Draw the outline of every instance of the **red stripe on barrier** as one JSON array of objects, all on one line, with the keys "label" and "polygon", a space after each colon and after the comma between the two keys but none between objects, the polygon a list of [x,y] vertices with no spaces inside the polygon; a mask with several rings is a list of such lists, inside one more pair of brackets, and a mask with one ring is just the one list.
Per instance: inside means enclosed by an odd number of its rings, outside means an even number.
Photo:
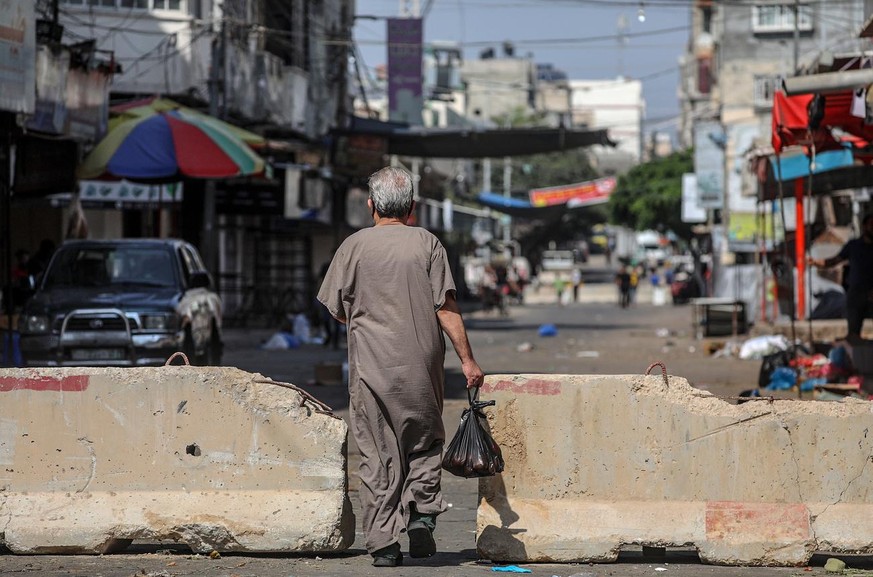
[{"label": "red stripe on barrier", "polygon": [[21,378],[17,377],[0,377],[0,392],[9,392],[19,390],[50,391],[79,392],[85,391],[89,385],[89,375],[79,375],[59,378],[49,377],[38,377],[34,378],[30,377]]},{"label": "red stripe on barrier", "polygon": [[747,538],[751,536],[776,542],[807,540],[811,537],[810,520],[810,513],[805,504],[750,503],[717,501],[707,503],[705,515],[706,535],[709,540],[720,540],[741,535]]},{"label": "red stripe on barrier", "polygon": [[552,381],[537,379],[531,379],[523,382],[517,382],[506,380],[502,380],[495,383],[485,383],[481,389],[485,392],[508,391],[519,394],[542,395],[556,395],[560,394],[562,389],[560,381]]}]

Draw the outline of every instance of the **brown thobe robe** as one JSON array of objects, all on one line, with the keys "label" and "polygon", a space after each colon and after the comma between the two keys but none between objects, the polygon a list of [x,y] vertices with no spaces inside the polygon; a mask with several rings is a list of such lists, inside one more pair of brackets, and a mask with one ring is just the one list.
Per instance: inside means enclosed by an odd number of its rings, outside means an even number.
[{"label": "brown thobe robe", "polygon": [[348,323],[350,415],[352,431],[362,457],[360,466],[362,522],[366,548],[370,553],[396,542],[408,523],[411,505],[420,513],[439,514],[446,508],[440,489],[440,461],[445,435],[441,415],[443,405],[445,341],[436,314],[444,303],[447,292],[455,290],[445,251],[438,239],[424,229],[399,225],[384,225],[361,230],[347,238],[337,250],[317,297],[335,317]]}]

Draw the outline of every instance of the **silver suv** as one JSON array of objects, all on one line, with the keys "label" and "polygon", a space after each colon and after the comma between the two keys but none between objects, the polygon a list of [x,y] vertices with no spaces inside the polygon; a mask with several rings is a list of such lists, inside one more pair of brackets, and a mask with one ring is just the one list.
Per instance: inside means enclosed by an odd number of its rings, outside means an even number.
[{"label": "silver suv", "polygon": [[193,364],[219,365],[222,352],[222,302],[211,286],[212,282],[196,249],[185,241],[162,239],[66,241],[55,253],[32,298],[25,304],[19,323],[22,355],[26,366],[160,366],[176,351],[185,352]]}]

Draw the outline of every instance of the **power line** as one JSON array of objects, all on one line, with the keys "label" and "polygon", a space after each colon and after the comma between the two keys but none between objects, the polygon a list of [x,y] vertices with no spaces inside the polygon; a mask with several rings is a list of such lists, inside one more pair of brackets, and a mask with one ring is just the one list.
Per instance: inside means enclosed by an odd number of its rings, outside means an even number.
[{"label": "power line", "polygon": [[[660,35],[691,30],[689,25],[674,27],[636,33],[581,37],[577,38],[539,39],[517,40],[511,41],[516,45],[528,45],[535,44],[539,45],[577,43],[583,43],[631,38],[636,38]],[[468,47],[485,46],[492,45],[499,42],[492,40],[490,41],[480,41],[468,42],[464,45]]]},{"label": "power line", "polygon": [[[513,45],[527,45],[580,44],[603,41],[614,41],[619,39],[636,38],[668,34],[690,30],[690,26],[686,25],[636,33],[570,38],[552,38],[532,39],[512,40]],[[473,41],[457,44],[462,48],[485,47],[503,43],[505,40],[493,40]],[[371,45],[390,45],[386,40],[355,40],[360,45],[364,44]],[[336,41],[329,41],[333,43],[349,42],[344,39]],[[405,46],[406,44],[391,43],[390,46]]]}]

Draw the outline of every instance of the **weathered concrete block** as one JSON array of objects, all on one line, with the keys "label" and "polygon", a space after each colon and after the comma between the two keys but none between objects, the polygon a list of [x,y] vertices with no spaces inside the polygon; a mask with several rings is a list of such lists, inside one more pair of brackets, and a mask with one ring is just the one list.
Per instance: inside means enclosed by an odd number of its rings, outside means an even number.
[{"label": "weathered concrete block", "polygon": [[501,475],[480,480],[477,534],[479,555],[498,561],[614,562],[623,543],[656,546],[695,546],[703,562],[731,565],[804,565],[815,551],[873,554],[873,404],[868,402],[756,401],[736,406],[690,386],[684,378],[670,377],[667,385],[662,376],[488,375],[481,396],[498,402],[488,415],[492,433],[502,448],[507,467]]},{"label": "weathered concrete block", "polygon": [[134,540],[173,540],[188,543],[195,551],[316,552],[343,550],[354,540],[354,519],[347,496],[346,424],[290,388],[268,383],[262,376],[231,368],[162,367],[126,369],[0,369],[0,542],[16,553],[99,553],[122,548]]}]

